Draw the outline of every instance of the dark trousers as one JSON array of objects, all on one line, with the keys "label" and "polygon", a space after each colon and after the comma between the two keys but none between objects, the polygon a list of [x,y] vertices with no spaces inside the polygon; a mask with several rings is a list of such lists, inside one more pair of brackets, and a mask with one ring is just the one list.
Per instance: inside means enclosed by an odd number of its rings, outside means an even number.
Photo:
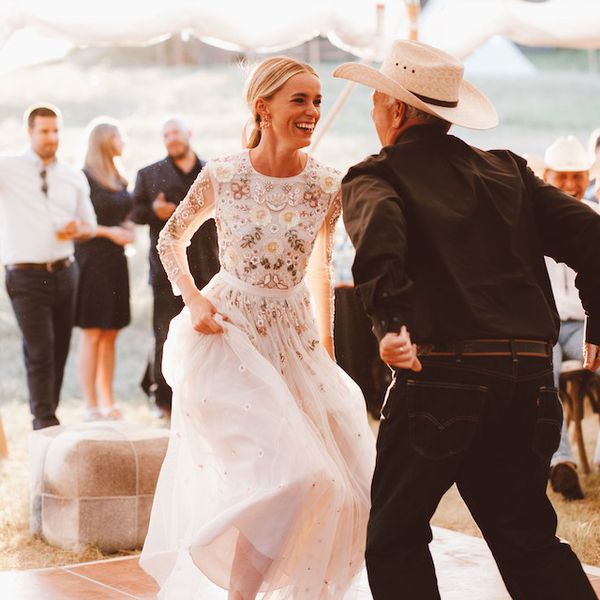
[{"label": "dark trousers", "polygon": [[167,337],[170,322],[176,315],[180,313],[184,306],[182,298],[173,294],[170,286],[153,286],[153,328],[155,341],[153,369],[152,378],[155,385],[155,400],[158,407],[170,409],[172,401],[172,391],[164,378],[162,371],[162,367],[163,347]]},{"label": "dark trousers", "polygon": [[528,357],[424,357],[421,373],[398,370],[384,407],[377,445],[377,460],[372,489],[372,507],[368,529],[366,557],[368,574],[374,600],[432,600],[440,598],[433,563],[428,547],[432,537],[429,522],[444,493],[455,483],[489,545],[510,595],[518,600],[578,600],[597,598],[572,548],[556,538],[556,515],[546,495],[550,458],[559,445],[562,409],[553,381],[551,359]]},{"label": "dark trousers", "polygon": [[50,273],[42,270],[22,270],[6,271],[5,278],[6,287],[21,333],[29,396],[30,409],[33,416],[33,428],[38,429],[59,424],[55,412],[58,405],[66,360],[68,355],[73,324],[78,271],[76,265],[72,264],[69,268]]}]

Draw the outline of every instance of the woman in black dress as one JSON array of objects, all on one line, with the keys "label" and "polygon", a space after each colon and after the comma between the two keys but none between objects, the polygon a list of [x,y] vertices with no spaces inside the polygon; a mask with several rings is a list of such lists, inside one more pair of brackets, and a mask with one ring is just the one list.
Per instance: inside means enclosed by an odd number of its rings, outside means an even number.
[{"label": "woman in black dress", "polygon": [[102,418],[117,419],[122,415],[114,403],[113,388],[116,338],[119,330],[129,324],[130,318],[128,267],[124,247],[134,240],[133,225],[126,220],[132,204],[126,180],[122,174],[117,161],[123,150],[123,139],[118,127],[113,121],[101,120],[91,127],[84,167],[84,172],[89,182],[92,202],[97,216],[98,226],[95,238],[76,245],[75,255],[80,271],[77,302],[76,323],[82,330],[79,352],[79,367],[81,383],[86,402],[84,420],[94,420]]}]

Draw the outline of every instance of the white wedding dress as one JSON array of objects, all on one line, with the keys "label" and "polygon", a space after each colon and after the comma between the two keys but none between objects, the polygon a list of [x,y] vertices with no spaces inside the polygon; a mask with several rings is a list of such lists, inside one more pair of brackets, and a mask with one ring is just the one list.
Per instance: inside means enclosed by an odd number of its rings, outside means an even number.
[{"label": "white wedding dress", "polygon": [[321,341],[332,335],[331,238],[340,211],[339,174],[309,157],[303,173],[291,178],[271,178],[255,171],[246,152],[209,162],[163,230],[159,243],[160,256],[175,290],[180,276],[189,273],[185,249],[190,238],[206,218],[216,217],[222,269],[202,291],[223,316],[224,334],[204,335],[194,331],[187,308],[172,321],[164,352],[164,373],[173,390],[172,432],[156,491],[149,529],[140,564],[161,584],[160,598],[206,600],[206,577],[222,589],[235,589],[245,599],[244,587],[236,588],[240,566],[262,582],[260,598],[271,600],[339,600],[351,597],[352,584],[362,568],[369,506],[369,490],[374,460],[374,443],[360,389],[330,358]]}]

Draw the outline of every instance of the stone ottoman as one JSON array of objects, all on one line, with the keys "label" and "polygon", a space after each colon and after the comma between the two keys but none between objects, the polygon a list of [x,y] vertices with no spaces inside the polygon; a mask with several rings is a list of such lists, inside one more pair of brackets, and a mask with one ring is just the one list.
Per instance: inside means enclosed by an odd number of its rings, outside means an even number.
[{"label": "stone ottoman", "polygon": [[158,475],[167,449],[168,431],[122,422],[93,422],[74,426],[56,426],[33,432],[31,440],[31,532],[40,535],[50,544],[67,550],[80,551],[91,544],[106,552],[141,548],[145,538]]}]

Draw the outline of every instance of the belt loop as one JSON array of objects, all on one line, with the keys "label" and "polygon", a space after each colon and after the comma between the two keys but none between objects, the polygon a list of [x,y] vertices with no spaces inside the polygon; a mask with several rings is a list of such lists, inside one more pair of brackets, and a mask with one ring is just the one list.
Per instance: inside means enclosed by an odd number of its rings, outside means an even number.
[{"label": "belt loop", "polygon": [[509,341],[511,354],[513,364],[514,363],[518,363],[518,357],[515,345],[515,341],[514,339],[510,339]]},{"label": "belt loop", "polygon": [[456,362],[457,364],[461,364],[464,350],[464,343],[459,341],[456,345]]}]

